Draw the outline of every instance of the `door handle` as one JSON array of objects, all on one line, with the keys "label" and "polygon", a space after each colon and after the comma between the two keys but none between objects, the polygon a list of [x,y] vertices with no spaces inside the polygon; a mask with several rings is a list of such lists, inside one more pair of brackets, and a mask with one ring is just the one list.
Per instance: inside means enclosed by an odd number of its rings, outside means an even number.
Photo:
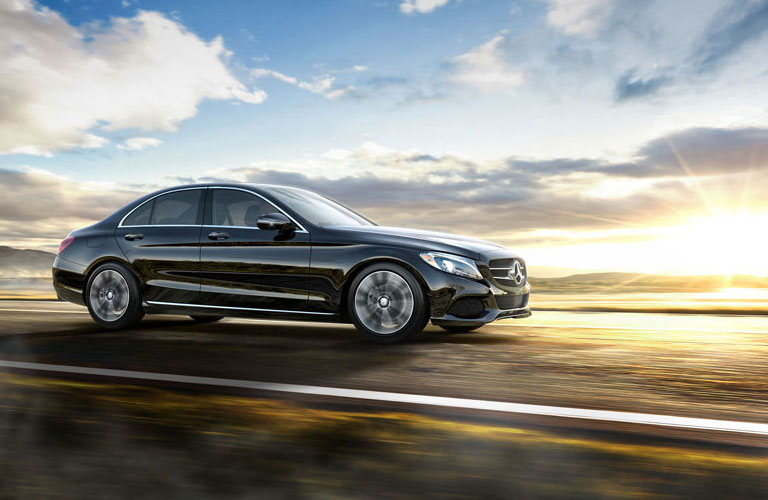
[{"label": "door handle", "polygon": [[230,234],[226,232],[220,231],[215,231],[208,234],[208,238],[212,240],[224,240],[229,238]]},{"label": "door handle", "polygon": [[144,239],[144,235],[140,233],[129,233],[124,236],[124,238],[129,241],[140,240]]}]

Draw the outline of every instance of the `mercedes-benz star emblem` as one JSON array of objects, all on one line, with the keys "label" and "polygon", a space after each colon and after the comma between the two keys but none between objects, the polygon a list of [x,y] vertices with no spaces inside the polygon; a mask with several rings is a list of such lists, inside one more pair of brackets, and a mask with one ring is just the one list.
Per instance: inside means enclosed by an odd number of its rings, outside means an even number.
[{"label": "mercedes-benz star emblem", "polygon": [[519,261],[514,261],[513,265],[508,272],[508,277],[513,280],[517,285],[521,285],[524,281],[525,277],[524,276],[523,268]]}]

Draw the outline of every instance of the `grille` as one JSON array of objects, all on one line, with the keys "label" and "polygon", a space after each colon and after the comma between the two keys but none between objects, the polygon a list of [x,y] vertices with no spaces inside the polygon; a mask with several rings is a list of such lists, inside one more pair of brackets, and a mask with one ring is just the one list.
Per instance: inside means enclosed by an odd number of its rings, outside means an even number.
[{"label": "grille", "polygon": [[485,307],[481,299],[468,297],[469,298],[461,298],[455,301],[450,307],[447,312],[450,315],[462,318],[476,318],[482,316],[485,311]]},{"label": "grille", "polygon": [[499,309],[516,309],[526,307],[528,302],[529,294],[516,295],[509,294],[505,295],[499,295],[495,297],[497,305]]},{"label": "grille", "polygon": [[[524,285],[527,281],[527,268],[523,259],[515,258],[508,258],[506,259],[496,259],[489,262],[490,271],[496,283],[502,286],[509,287],[519,287]],[[512,278],[509,275],[516,261],[520,263],[522,274],[522,279],[519,284]]]}]

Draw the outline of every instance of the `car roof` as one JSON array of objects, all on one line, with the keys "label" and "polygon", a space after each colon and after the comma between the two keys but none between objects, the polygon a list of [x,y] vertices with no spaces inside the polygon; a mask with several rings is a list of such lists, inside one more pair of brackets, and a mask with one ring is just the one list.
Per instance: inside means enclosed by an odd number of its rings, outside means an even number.
[{"label": "car roof", "polygon": [[293,186],[269,184],[251,183],[219,182],[209,182],[205,183],[197,183],[180,185],[165,187],[154,192],[159,193],[181,189],[192,188],[221,187],[227,187],[246,188],[260,191],[263,190],[267,190],[271,188],[284,188],[301,190],[302,189]]}]

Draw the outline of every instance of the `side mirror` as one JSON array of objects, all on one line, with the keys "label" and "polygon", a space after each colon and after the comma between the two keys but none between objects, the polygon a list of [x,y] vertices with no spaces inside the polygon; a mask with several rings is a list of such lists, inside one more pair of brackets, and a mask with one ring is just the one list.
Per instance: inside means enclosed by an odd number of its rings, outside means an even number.
[{"label": "side mirror", "polygon": [[293,223],[288,217],[281,213],[271,213],[260,216],[257,222],[257,227],[263,230],[275,230],[282,232],[293,228]]}]

